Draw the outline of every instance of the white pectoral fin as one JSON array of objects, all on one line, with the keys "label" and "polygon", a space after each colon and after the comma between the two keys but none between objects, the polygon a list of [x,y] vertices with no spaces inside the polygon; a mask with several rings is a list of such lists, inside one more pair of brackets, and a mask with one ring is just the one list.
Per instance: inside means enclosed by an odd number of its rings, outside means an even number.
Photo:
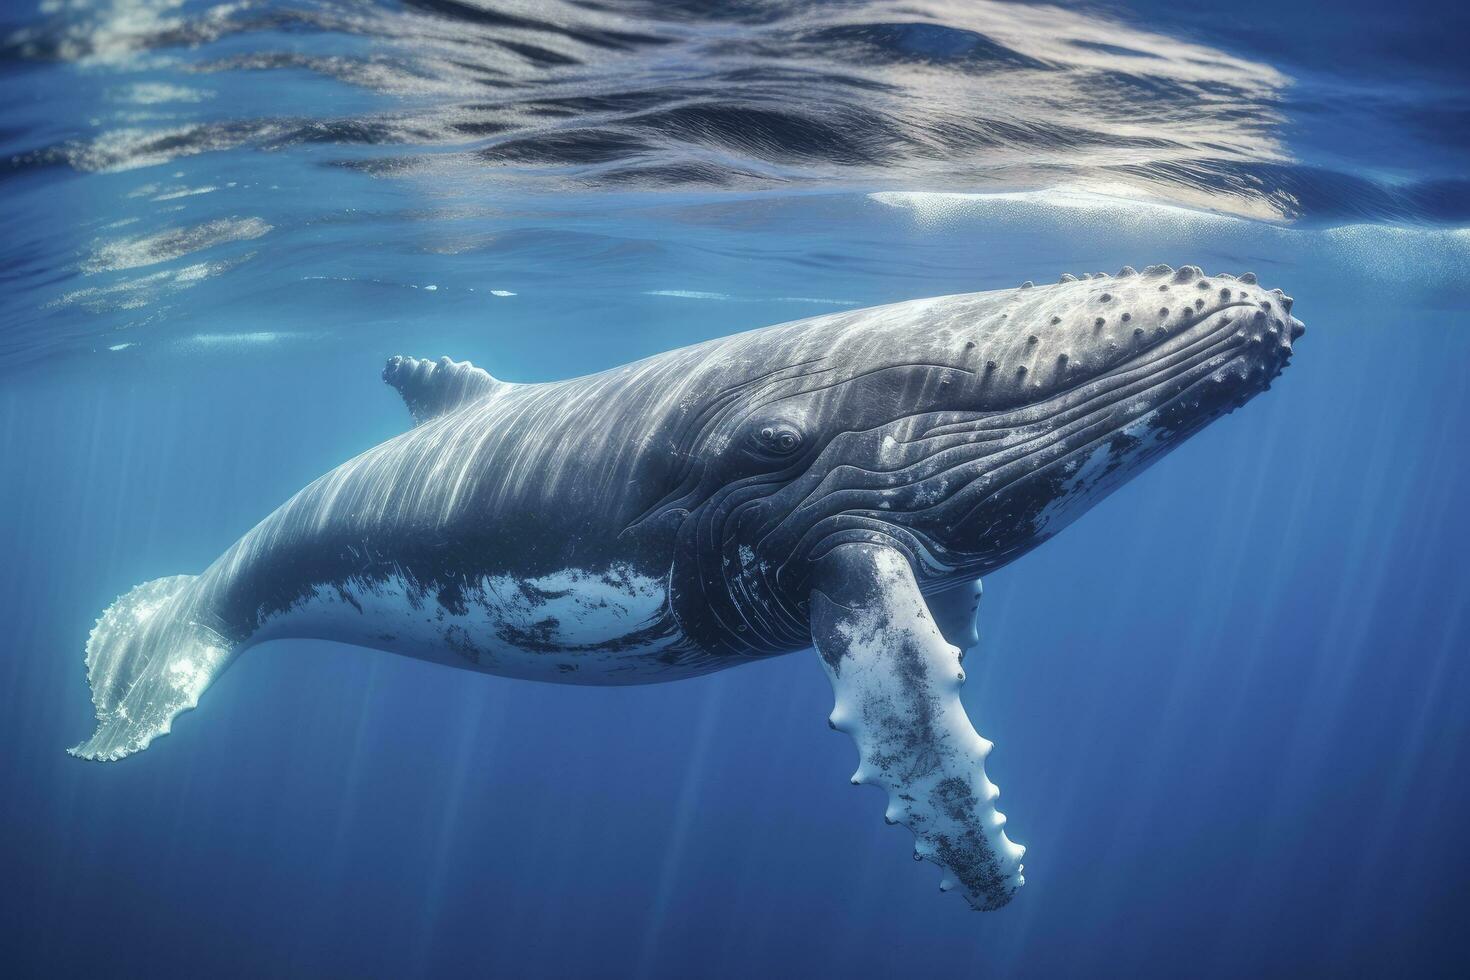
[{"label": "white pectoral fin", "polygon": [[985,910],[1003,907],[1024,882],[1020,860],[1025,849],[1009,841],[1003,831],[1004,817],[994,808],[998,790],[984,774],[984,760],[991,746],[972,726],[957,692],[964,679],[957,648],[945,641],[922,596],[906,558],[890,547],[847,543],[821,559],[811,599],[813,641],[835,691],[832,726],[850,735],[859,747],[860,765],[852,781],[879,785],[890,795],[886,819],[906,825],[915,835],[915,857],[939,863],[946,871],[941,889],[960,887],[974,908]]}]

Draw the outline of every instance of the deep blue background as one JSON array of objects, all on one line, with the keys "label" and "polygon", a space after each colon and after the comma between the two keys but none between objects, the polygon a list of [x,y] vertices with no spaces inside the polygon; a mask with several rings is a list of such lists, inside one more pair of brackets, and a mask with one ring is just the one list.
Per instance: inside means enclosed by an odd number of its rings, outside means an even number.
[{"label": "deep blue background", "polygon": [[[279,153],[221,151],[115,173],[31,170],[6,179],[0,420],[0,974],[23,976],[1242,976],[1464,976],[1470,969],[1470,572],[1470,452],[1470,233],[1450,222],[1367,222],[1331,209],[1291,227],[1095,197],[870,197],[855,191],[512,194],[496,186],[389,180],[323,165],[341,150],[306,146]],[[118,593],[155,576],[195,572],[315,475],[407,426],[407,414],[377,376],[390,353],[469,358],[511,381],[568,377],[708,337],[828,310],[1160,261],[1258,275],[1292,294],[1309,331],[1274,389],[1205,431],[1041,549],[988,579],[965,702],[987,738],[1011,837],[1027,846],[1027,886],[1007,910],[980,916],[937,890],[938,871],[910,860],[907,832],[883,825],[881,793],[847,785],[856,751],[825,725],[832,694],[810,652],[665,687],[599,690],[500,680],[330,644],[284,641],[249,652],[148,752],[115,765],[84,764],[63,754],[92,730],[81,651],[92,622]],[[1374,54],[1356,67],[1343,57],[1351,30],[1290,8],[1286,34],[1228,29],[1183,11],[1131,4],[1127,17],[1272,62],[1296,77],[1284,123],[1307,187],[1319,163],[1390,185],[1402,174],[1462,179],[1459,70],[1426,42],[1422,78],[1397,69],[1395,39],[1363,21]],[[126,218],[178,224],[255,216],[272,232],[110,274],[76,272]],[[316,78],[262,75],[236,95],[266,106],[288,93],[349,112],[367,97]],[[251,260],[185,288],[57,301],[58,296],[253,253]],[[0,71],[83,97],[106,87],[107,66],[3,66]],[[45,112],[9,91],[14,133],[86,126]],[[1430,139],[1402,141],[1404,100],[1442,121]],[[227,185],[233,192],[154,203],[146,186]],[[1420,39],[1441,34],[1424,10],[1392,22]],[[306,34],[291,41],[306,47],[358,42]]]}]

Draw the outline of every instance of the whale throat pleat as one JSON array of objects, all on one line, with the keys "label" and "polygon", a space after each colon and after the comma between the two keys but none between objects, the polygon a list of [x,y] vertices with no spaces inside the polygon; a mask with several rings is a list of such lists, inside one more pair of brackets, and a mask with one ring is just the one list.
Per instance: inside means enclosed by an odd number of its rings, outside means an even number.
[{"label": "whale throat pleat", "polygon": [[382,374],[383,380],[400,393],[416,424],[420,424],[487,396],[506,385],[485,371],[466,361],[457,362],[443,356],[438,361],[396,355],[387,361]]}]

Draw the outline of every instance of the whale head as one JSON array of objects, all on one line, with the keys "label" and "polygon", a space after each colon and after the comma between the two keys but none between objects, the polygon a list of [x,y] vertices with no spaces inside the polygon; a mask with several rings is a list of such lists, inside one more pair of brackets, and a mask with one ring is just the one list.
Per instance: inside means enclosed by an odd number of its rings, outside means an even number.
[{"label": "whale head", "polygon": [[1064,276],[1057,284],[914,301],[772,329],[784,332],[750,341],[784,364],[743,382],[717,413],[706,404],[698,443],[686,455],[698,464],[663,505],[679,509],[691,567],[675,570],[674,585],[724,577],[730,595],[684,600],[730,607],[716,617],[739,625],[738,645],[779,650],[802,636],[806,569],[823,554],[846,542],[879,542],[904,551],[923,581],[936,585],[993,571],[1043,542],[1191,434],[1265,390],[1286,365],[1304,326],[1291,315],[1292,297],[1260,286],[1252,274],[1208,276],[1195,266],[1156,266],[1109,275]]},{"label": "whale head", "polygon": [[1263,289],[1252,274],[1207,276],[1198,267],[1157,265],[1138,273],[1126,267],[1116,276],[1065,277],[1053,286],[1022,286],[1011,301],[976,327],[976,361],[960,395],[932,399],[933,415],[922,412],[897,423],[875,460],[884,470],[896,463],[914,479],[887,506],[904,514],[896,523],[912,531],[915,558],[933,558],[936,574],[955,567],[966,573],[991,571],[1043,542],[1187,437],[1267,389],[1288,363],[1305,326],[1291,315],[1293,300],[1279,289]]}]

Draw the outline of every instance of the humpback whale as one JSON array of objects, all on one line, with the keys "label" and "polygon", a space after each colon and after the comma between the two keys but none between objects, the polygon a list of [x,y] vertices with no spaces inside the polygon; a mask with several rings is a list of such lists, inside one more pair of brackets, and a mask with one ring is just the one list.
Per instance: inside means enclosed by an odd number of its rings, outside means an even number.
[{"label": "humpback whale", "polygon": [[981,577],[1028,552],[1191,434],[1270,386],[1303,330],[1285,293],[1262,288],[1253,277],[1154,267],[835,313],[709,341],[581,378],[544,384],[509,384],[466,362],[392,357],[382,375],[404,398],[415,425],[315,480],[252,529],[200,574],[150,580],[122,596],[100,617],[86,644],[86,666],[99,726],[74,755],[112,761],[147,748],[246,649],[274,638],[321,637],[506,677],[604,686],[669,681],[813,647],[835,693],[830,726],[854,738],[861,761],[851,781],[883,787],[889,798],[886,819],[913,831],[915,856],[942,866],[942,889],[958,888],[976,909],[1002,907],[1022,884],[1021,847],[1008,840],[983,763],[992,746],[976,732],[960,699],[964,651],[974,646]]}]

